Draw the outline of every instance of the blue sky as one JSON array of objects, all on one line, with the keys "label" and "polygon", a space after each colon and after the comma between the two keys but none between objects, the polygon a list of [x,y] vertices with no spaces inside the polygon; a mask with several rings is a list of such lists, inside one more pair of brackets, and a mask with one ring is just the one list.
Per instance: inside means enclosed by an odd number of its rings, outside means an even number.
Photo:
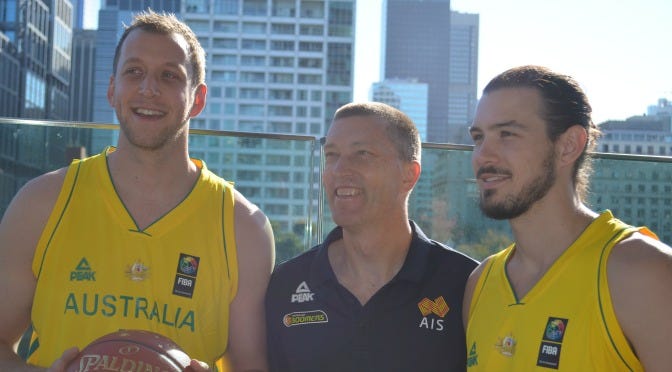
[{"label": "blue sky", "polygon": [[[644,114],[648,106],[656,103],[662,96],[672,100],[672,48],[668,45],[672,32],[672,1],[668,0],[451,0],[452,10],[480,14],[478,93],[491,77],[511,67],[526,64],[540,64],[575,77],[588,95],[593,107],[594,119],[597,123],[610,119],[624,119],[633,115]],[[384,0],[357,0],[357,38],[355,68],[355,100],[367,100],[370,84],[379,80],[381,29],[380,21]],[[86,18],[89,28],[96,28],[99,0],[86,0],[89,13]]]},{"label": "blue sky", "polygon": [[[621,119],[645,113],[648,106],[656,103],[662,97],[672,99],[672,48],[668,45],[672,32],[672,0],[451,0],[451,8],[456,11],[479,14],[480,29],[479,44],[478,97],[483,86],[495,75],[511,67],[526,64],[541,64],[576,78],[588,96],[593,107],[594,121],[598,123],[611,119]],[[355,100],[367,100],[370,83],[379,80],[380,15],[382,11],[382,0],[359,0],[358,7],[355,84]]]}]

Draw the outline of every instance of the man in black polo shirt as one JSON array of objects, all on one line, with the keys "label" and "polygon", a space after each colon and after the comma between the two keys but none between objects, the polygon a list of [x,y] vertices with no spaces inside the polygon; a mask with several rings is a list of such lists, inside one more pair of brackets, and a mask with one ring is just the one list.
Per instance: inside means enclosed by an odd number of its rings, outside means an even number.
[{"label": "man in black polo shirt", "polygon": [[476,261],[426,237],[417,225],[408,219],[408,198],[420,175],[420,138],[416,127],[404,113],[381,103],[346,104],[337,111],[324,143],[325,165],[322,179],[333,218],[337,226],[320,245],[279,266],[272,275],[266,298],[268,346],[271,371],[465,371],[466,354],[461,308],[464,286],[468,276],[476,266]]}]

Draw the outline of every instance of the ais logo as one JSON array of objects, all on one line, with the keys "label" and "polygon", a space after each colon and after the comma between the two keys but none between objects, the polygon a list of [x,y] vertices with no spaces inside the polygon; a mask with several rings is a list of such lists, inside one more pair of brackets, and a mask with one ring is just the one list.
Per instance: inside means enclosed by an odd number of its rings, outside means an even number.
[{"label": "ais logo", "polygon": [[[418,327],[439,331],[444,330],[443,319],[450,309],[445,300],[441,295],[433,300],[433,301],[426,297],[421,300],[418,304],[418,308],[423,316]],[[433,316],[429,316],[433,314],[439,317],[439,319]]]},{"label": "ais logo", "polygon": [[70,277],[70,281],[95,281],[95,274],[96,272],[92,270],[86,258],[83,257],[78,264],[75,270],[71,271]]}]

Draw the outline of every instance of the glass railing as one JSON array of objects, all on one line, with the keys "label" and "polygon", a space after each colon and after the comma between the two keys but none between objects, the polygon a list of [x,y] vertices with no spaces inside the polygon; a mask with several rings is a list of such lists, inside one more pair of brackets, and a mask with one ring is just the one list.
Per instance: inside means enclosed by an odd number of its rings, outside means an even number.
[{"label": "glass railing", "polygon": [[[190,151],[192,156],[204,160],[210,170],[228,180],[234,181],[237,188],[269,216],[276,236],[277,261],[281,262],[320,242],[333,226],[320,184],[322,156],[318,138],[311,136],[192,129],[190,133]],[[409,202],[409,214],[431,238],[448,244],[480,260],[511,243],[511,234],[506,221],[495,221],[482,216],[477,203],[478,194],[471,166],[471,146],[424,143],[422,156],[423,172]],[[0,214],[4,212],[12,197],[25,182],[43,173],[66,165],[73,159],[102,151],[104,142],[113,146],[119,126],[111,124],[42,121],[0,118]],[[618,217],[631,224],[649,226],[666,244],[672,242],[672,157],[662,157],[596,153],[589,204],[596,210],[611,209]]]}]

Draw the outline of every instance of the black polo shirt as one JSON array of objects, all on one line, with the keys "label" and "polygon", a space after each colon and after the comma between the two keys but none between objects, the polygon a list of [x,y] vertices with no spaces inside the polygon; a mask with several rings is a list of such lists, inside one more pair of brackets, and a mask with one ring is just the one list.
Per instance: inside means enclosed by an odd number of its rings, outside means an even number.
[{"label": "black polo shirt", "polygon": [[278,266],[272,275],[266,297],[266,307],[269,359],[271,371],[332,371],[346,372],[365,371],[464,371],[466,356],[465,340],[461,311],[464,288],[468,276],[477,265],[476,261],[437,242],[428,239],[414,222],[410,221],[413,231],[411,245],[404,263],[398,274],[375,294],[364,306],[344,287],[338,283],[328,259],[327,248],[330,243],[342,238],[342,230],[338,227],[331,231],[324,243]]}]

